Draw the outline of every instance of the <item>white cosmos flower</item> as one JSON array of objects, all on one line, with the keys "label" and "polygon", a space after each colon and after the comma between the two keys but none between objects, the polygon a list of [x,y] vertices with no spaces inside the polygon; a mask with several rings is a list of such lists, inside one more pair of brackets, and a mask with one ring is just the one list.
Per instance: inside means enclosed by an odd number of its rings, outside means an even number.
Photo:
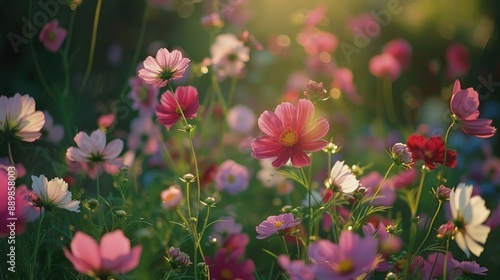
[{"label": "white cosmos flower", "polygon": [[356,178],[352,173],[348,166],[344,164],[344,161],[337,161],[334,165],[330,173],[330,177],[328,181],[329,185],[333,188],[343,193],[351,193],[355,191],[359,186],[359,182]]},{"label": "white cosmos flower", "polygon": [[0,96],[0,131],[5,133],[6,139],[10,141],[12,137],[27,142],[32,142],[38,139],[41,135],[40,131],[44,125],[45,121],[44,115],[42,111],[35,111],[35,102],[33,98],[27,95],[21,95],[17,93],[12,97]]},{"label": "white cosmos flower", "polygon": [[478,256],[484,251],[483,245],[486,241],[491,228],[483,224],[490,214],[490,210],[485,207],[485,201],[479,196],[475,196],[471,197],[473,188],[473,186],[462,183],[450,192],[450,207],[453,218],[453,222],[457,228],[457,233],[455,237],[457,244],[465,253],[469,258],[471,253]]},{"label": "white cosmos flower", "polygon": [[68,184],[63,180],[59,178],[55,178],[49,181],[43,174],[38,177],[32,176],[33,183],[32,188],[34,192],[40,198],[39,204],[43,206],[47,210],[58,208],[64,209],[75,212],[80,213],[79,207],[80,201],[72,200],[71,192],[68,191]]}]

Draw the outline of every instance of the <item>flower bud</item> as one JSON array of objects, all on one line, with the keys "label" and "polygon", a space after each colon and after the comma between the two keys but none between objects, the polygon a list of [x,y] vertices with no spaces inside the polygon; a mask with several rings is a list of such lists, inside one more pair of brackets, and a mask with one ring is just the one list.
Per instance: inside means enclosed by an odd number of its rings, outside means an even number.
[{"label": "flower bud", "polygon": [[442,185],[438,187],[436,191],[436,196],[439,200],[444,201],[450,200],[449,199],[451,191],[451,189],[446,187]]},{"label": "flower bud", "polygon": [[456,228],[453,222],[447,222],[447,223],[442,225],[438,228],[438,232],[437,237],[441,239],[447,239],[453,237],[457,232]]},{"label": "flower bud", "polygon": [[398,143],[394,144],[391,150],[391,156],[393,160],[396,165],[401,165],[408,169],[410,168],[413,163],[413,160],[412,155],[408,148],[407,148],[406,144],[401,143]]},{"label": "flower bud", "polygon": [[304,95],[307,99],[323,101],[328,99],[330,97],[328,93],[324,88],[322,82],[318,83],[314,81],[310,80],[305,86],[306,88],[306,92],[305,90]]},{"label": "flower bud", "polygon": [[167,259],[171,264],[173,268],[188,266],[192,264],[189,257],[190,256],[185,253],[181,252],[179,248],[170,247],[170,248],[167,252]]}]

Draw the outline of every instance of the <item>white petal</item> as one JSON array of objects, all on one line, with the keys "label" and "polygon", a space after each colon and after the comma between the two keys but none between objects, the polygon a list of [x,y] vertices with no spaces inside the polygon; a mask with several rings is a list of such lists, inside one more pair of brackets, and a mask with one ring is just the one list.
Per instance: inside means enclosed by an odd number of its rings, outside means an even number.
[{"label": "white petal", "polygon": [[463,234],[460,232],[455,235],[455,240],[460,249],[465,253],[468,258],[470,257],[470,252],[465,241]]}]

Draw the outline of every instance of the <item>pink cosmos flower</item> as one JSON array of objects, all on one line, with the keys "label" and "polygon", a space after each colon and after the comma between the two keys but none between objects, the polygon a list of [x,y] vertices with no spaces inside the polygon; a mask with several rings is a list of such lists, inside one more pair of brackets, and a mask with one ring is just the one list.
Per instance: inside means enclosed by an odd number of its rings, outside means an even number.
[{"label": "pink cosmos flower", "polygon": [[16,139],[27,142],[32,142],[40,138],[41,134],[40,130],[43,128],[45,122],[45,118],[42,111],[35,111],[35,102],[33,98],[27,95],[21,95],[17,93],[12,97],[0,96],[0,132],[3,132],[5,139],[9,141]]},{"label": "pink cosmos flower", "polygon": [[481,267],[476,261],[462,261],[461,263],[460,261],[459,267],[462,271],[463,274],[470,275],[488,275],[485,273],[489,270],[485,267]]},{"label": "pink cosmos flower", "polygon": [[113,123],[115,122],[116,116],[114,113],[109,113],[111,114],[106,114],[102,115],[98,118],[97,123],[100,128],[106,129],[112,126]]},{"label": "pink cosmos flower", "polygon": [[353,82],[353,75],[351,69],[338,67],[333,72],[333,80],[331,86],[332,88],[336,88],[342,91],[353,103],[358,105],[362,103],[362,98],[357,93],[356,86]]},{"label": "pink cosmos flower", "polygon": [[459,43],[453,43],[446,49],[446,59],[447,65],[446,74],[449,79],[464,77],[469,71],[470,67],[470,61],[469,52],[466,47]]},{"label": "pink cosmos flower", "polygon": [[386,53],[382,53],[382,54],[372,57],[369,63],[369,69],[371,73],[375,76],[379,78],[387,78],[393,81],[397,79],[400,75],[401,71],[401,66],[397,59],[390,54]]},{"label": "pink cosmos flower", "polygon": [[250,259],[245,259],[240,261],[240,257],[235,255],[227,255],[226,250],[223,248],[217,251],[214,259],[208,256],[206,258],[206,263],[210,271],[210,275],[212,279],[222,279],[226,280],[233,279],[237,279],[254,280],[253,272],[255,268],[254,262]]},{"label": "pink cosmos flower", "polygon": [[[146,83],[142,78],[138,77],[131,77],[128,82],[131,89],[129,94],[129,98],[132,99],[133,103],[131,107],[136,110],[138,110],[140,115],[151,115],[154,113],[156,105],[158,104],[157,97],[159,92],[158,88],[151,84]],[[137,71],[144,68],[141,64],[137,66]]]},{"label": "pink cosmos flower", "polygon": [[249,173],[248,169],[244,166],[237,163],[231,160],[225,160],[219,167],[216,172],[215,179],[216,187],[220,190],[224,190],[230,194],[234,195],[243,191],[247,189],[249,182]]},{"label": "pink cosmos flower", "polygon": [[328,53],[332,53],[336,50],[339,43],[338,38],[334,34],[316,29],[312,28],[308,28],[303,31],[297,35],[297,40],[300,45],[302,45],[306,53],[311,56],[316,56],[323,52]]},{"label": "pink cosmos flower", "polygon": [[313,280],[314,278],[311,267],[305,264],[303,260],[290,260],[290,257],[287,255],[280,255],[277,259],[278,263],[285,271],[288,276],[288,280]]},{"label": "pink cosmos flower", "polygon": [[182,53],[176,49],[170,52],[165,48],[160,48],[157,52],[156,59],[149,55],[143,63],[145,69],[140,69],[137,75],[147,83],[159,88],[166,86],[169,81],[181,79],[189,65],[190,60],[182,57]]},{"label": "pink cosmos flower", "polygon": [[492,126],[492,119],[483,119],[479,118],[479,95],[473,88],[461,89],[460,81],[456,80],[454,86],[452,96],[450,102],[450,106],[452,113],[452,118],[459,123],[463,131],[468,134],[481,138],[488,138],[493,136],[496,132],[496,128]]},{"label": "pink cosmos flower", "polygon": [[[375,18],[369,12],[365,12],[354,16],[348,17],[346,21],[346,26],[349,31],[354,35],[359,34],[365,34],[367,29],[368,29],[372,26],[369,24],[378,24]],[[379,36],[380,32],[373,34],[372,32],[370,38],[375,38]]]},{"label": "pink cosmos flower", "polygon": [[41,31],[39,35],[39,39],[43,44],[47,50],[54,53],[58,51],[67,35],[67,31],[63,28],[58,26],[58,21],[59,20],[55,19],[45,24]]},{"label": "pink cosmos flower", "polygon": [[156,111],[157,121],[168,129],[169,131],[172,126],[176,124],[182,116],[179,110],[179,105],[186,119],[192,119],[196,117],[199,108],[198,93],[197,89],[191,86],[180,86],[175,90],[175,94],[168,90],[164,93],[162,95],[160,100],[161,104],[156,106]]},{"label": "pink cosmos flower", "polygon": [[86,164],[81,166],[88,171],[91,178],[95,178],[100,171],[101,170],[97,170],[97,165],[102,164],[102,166],[109,174],[111,170],[121,167],[123,164],[123,160],[117,158],[122,151],[123,147],[123,141],[119,139],[116,139],[106,144],[106,136],[104,132],[98,129],[93,132],[90,136],[84,132],[80,132],[73,138],[78,147],[71,147],[67,149],[66,156],[69,160]]},{"label": "pink cosmos flower", "polygon": [[222,244],[222,248],[225,249],[226,254],[229,255],[236,257],[234,258],[239,258],[243,257],[244,254],[247,246],[250,240],[248,235],[244,233],[237,233],[239,234],[234,234],[227,236]]},{"label": "pink cosmos flower", "polygon": [[212,62],[212,66],[216,72],[219,79],[223,80],[228,77],[240,77],[245,66],[245,62],[249,61],[249,53],[250,49],[246,46],[233,34],[225,33],[226,34],[221,34],[216,37],[214,42],[210,48]]},{"label": "pink cosmos flower", "polygon": [[156,124],[154,124],[152,119],[148,116],[141,116],[131,121],[131,130],[128,139],[127,144],[129,149],[134,151],[139,150],[146,155],[153,155],[159,150],[160,144],[158,139],[160,139],[160,127]]},{"label": "pink cosmos flower", "polygon": [[366,275],[375,269],[380,257],[377,253],[378,242],[371,236],[361,237],[351,231],[343,230],[340,235],[338,244],[334,244],[328,240],[320,240],[311,244],[308,249],[308,255],[313,264],[312,268],[314,274],[317,279],[327,279],[348,280],[355,279],[360,276]]},{"label": "pink cosmos flower", "polygon": [[236,105],[229,110],[226,117],[227,122],[229,127],[234,131],[238,133],[246,134],[251,132],[255,125],[257,119],[253,111],[249,107],[242,105]]},{"label": "pink cosmos flower", "polygon": [[64,129],[62,125],[60,124],[55,124],[54,125],[52,116],[50,115],[48,111],[43,111],[45,119],[45,123],[43,127],[43,129],[47,134],[47,138],[49,142],[53,143],[57,143],[61,140],[64,135]]},{"label": "pink cosmos flower", "polygon": [[114,274],[121,274],[133,270],[139,263],[142,250],[142,246],[138,245],[131,248],[129,239],[125,236],[121,230],[115,230],[115,231],[104,234],[101,239],[99,244],[88,235],[80,231],[77,231],[70,244],[71,251],[65,248],[64,251],[65,256],[71,261],[76,271],[93,277],[98,276],[102,277]]},{"label": "pink cosmos flower", "polygon": [[182,200],[183,196],[181,188],[177,185],[172,185],[167,189],[162,191],[160,195],[162,202],[162,207],[165,209],[173,209],[177,208],[180,204]]},{"label": "pink cosmos flower", "polygon": [[383,48],[383,53],[387,53],[393,56],[401,65],[402,69],[406,70],[410,68],[410,65],[412,53],[412,48],[408,41],[404,39],[400,38],[389,41]]},{"label": "pink cosmos flower", "polygon": [[304,24],[305,27],[313,27],[319,24],[321,21],[326,15],[327,11],[327,7],[324,5],[319,5],[313,9],[308,12],[305,19]]},{"label": "pink cosmos flower", "polygon": [[327,120],[323,118],[312,120],[314,113],[314,106],[309,100],[303,99],[299,99],[296,109],[291,103],[284,102],[277,106],[274,113],[269,111],[264,111],[258,120],[259,127],[265,135],[254,138],[251,144],[253,156],[258,159],[272,158],[276,157],[272,164],[276,169],[283,165],[291,158],[292,166],[299,167],[310,165],[310,159],[305,152],[315,152],[320,150],[326,146],[329,142],[319,139],[326,135],[329,129],[329,125]]},{"label": "pink cosmos flower", "polygon": [[293,231],[300,223],[300,218],[294,218],[293,214],[289,213],[285,214],[281,214],[277,216],[270,216],[256,227],[256,231],[259,235],[255,238],[260,239],[264,239],[276,234],[280,234],[282,235]]}]

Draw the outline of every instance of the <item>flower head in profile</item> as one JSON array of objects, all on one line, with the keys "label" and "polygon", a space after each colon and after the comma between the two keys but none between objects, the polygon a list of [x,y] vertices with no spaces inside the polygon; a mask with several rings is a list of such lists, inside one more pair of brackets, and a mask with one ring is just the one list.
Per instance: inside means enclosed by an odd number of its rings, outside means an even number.
[{"label": "flower head in profile", "polygon": [[461,89],[460,81],[456,79],[453,89],[450,105],[453,120],[459,123],[463,131],[467,134],[481,138],[488,138],[493,136],[496,132],[496,128],[492,126],[492,120],[479,118],[479,93],[470,87],[466,89]]},{"label": "flower head in profile", "polygon": [[313,273],[317,279],[331,279],[350,280],[367,274],[374,270],[380,258],[377,252],[378,242],[371,236],[361,237],[351,231],[345,230],[341,232],[338,244],[333,243],[328,240],[320,240],[311,244],[308,249],[308,255],[313,264]]},{"label": "flower head in profile", "polygon": [[181,188],[177,185],[173,185],[168,188],[162,191],[160,195],[162,202],[162,207],[165,209],[174,209],[178,207],[182,200],[183,196]]},{"label": "flower head in profile", "polygon": [[306,152],[316,152],[328,145],[327,141],[320,139],[326,135],[329,129],[329,125],[327,120],[323,118],[312,120],[314,113],[314,107],[311,101],[304,99],[300,99],[296,108],[290,103],[284,102],[276,107],[275,112],[265,111],[258,120],[259,127],[265,135],[254,138],[251,144],[253,156],[258,159],[275,158],[272,163],[273,167],[278,168],[286,163],[290,159],[293,166],[298,167],[308,166],[311,162]]},{"label": "flower head in profile", "polygon": [[138,76],[143,79],[147,83],[160,88],[166,86],[169,81],[182,78],[189,65],[190,60],[183,57],[181,52],[178,50],[174,50],[170,52],[165,48],[160,48],[157,52],[156,57],[148,56],[144,62],[143,61],[144,68],[138,71]]},{"label": "flower head in profile", "polygon": [[424,161],[426,167],[432,170],[435,169],[437,164],[444,164],[449,167],[454,168],[456,164],[457,156],[457,152],[451,149],[446,149],[446,163],[444,162],[445,152],[445,144],[443,140],[440,136],[433,136],[427,139],[423,136],[414,134],[407,138],[407,147],[411,153],[414,161],[419,159]]},{"label": "flower head in profile", "polygon": [[249,172],[246,167],[235,162],[231,160],[226,160],[221,164],[217,170],[215,178],[216,187],[220,190],[224,190],[232,195],[239,193],[247,189],[250,180],[249,176]]},{"label": "flower head in profile", "polygon": [[57,18],[44,25],[39,35],[39,39],[43,44],[47,50],[54,53],[58,51],[66,37],[67,33],[66,29],[59,27]]},{"label": "flower head in profile", "polygon": [[396,165],[400,165],[407,169],[411,168],[412,163],[413,165],[413,160],[412,155],[408,148],[406,144],[400,143],[395,143],[391,149],[391,157]]},{"label": "flower head in profile", "polygon": [[485,267],[481,267],[476,261],[461,261],[458,266],[462,271],[463,274],[470,275],[488,275],[485,273],[489,270]]},{"label": "flower head in profile", "polygon": [[359,186],[359,182],[351,171],[348,166],[344,164],[344,161],[337,161],[331,169],[330,174],[328,181],[329,186],[335,190],[339,191],[343,193],[351,193],[355,191]]},{"label": "flower head in profile", "polygon": [[296,229],[296,228],[300,223],[300,218],[294,218],[293,214],[289,213],[281,214],[277,216],[270,216],[256,227],[256,231],[259,235],[255,238],[260,239],[264,239],[276,234],[283,235],[289,233],[293,233]]},{"label": "flower head in profile", "polygon": [[101,279],[106,279],[105,277],[110,275],[126,273],[136,268],[139,262],[142,251],[142,246],[138,245],[131,248],[129,239],[125,236],[121,230],[117,230],[104,234],[101,239],[99,244],[93,238],[82,232],[77,231],[70,244],[71,251],[64,249],[64,253],[73,265],[76,271],[94,277],[101,277]]},{"label": "flower head in profile", "polygon": [[68,191],[68,185],[63,179],[57,178],[51,179],[50,181],[43,175],[38,176],[40,177],[32,176],[33,185],[32,183],[33,195],[31,197],[37,205],[42,207],[46,210],[52,210],[56,208],[66,209],[66,210],[78,213],[80,212],[79,207],[80,201],[76,200],[72,200],[71,192]]},{"label": "flower head in profile", "polygon": [[45,122],[45,118],[42,111],[35,111],[35,102],[33,98],[27,95],[21,95],[17,93],[12,97],[0,96],[0,130],[3,134],[3,138],[8,141],[16,139],[27,142],[32,142],[40,138],[41,134],[40,130],[43,128]]},{"label": "flower head in profile", "polygon": [[221,34],[216,37],[214,42],[210,48],[212,62],[212,66],[220,79],[223,80],[229,77],[239,77],[242,73],[245,66],[245,62],[249,62],[249,55],[250,49],[233,34],[225,33],[226,34]]},{"label": "flower head in profile", "polygon": [[171,246],[167,252],[167,260],[169,261],[173,268],[183,267],[191,265],[192,263],[190,259],[189,255],[183,252],[178,248],[172,247]]},{"label": "flower head in profile", "polygon": [[[162,94],[160,102],[162,103],[156,106],[156,114],[158,122],[163,125],[169,130],[174,125],[181,119],[183,114],[186,119],[192,119],[196,117],[199,107],[198,92],[196,88],[191,86],[180,86],[175,90],[175,94],[168,90]],[[179,105],[182,110],[182,114],[179,109]]]},{"label": "flower head in profile", "polygon": [[483,224],[490,214],[490,210],[485,207],[485,202],[479,195],[473,196],[472,195],[473,186],[462,183],[450,192],[450,209],[457,232],[455,238],[457,244],[469,258],[471,254],[478,256],[484,251],[483,245],[486,241],[491,228]]}]

